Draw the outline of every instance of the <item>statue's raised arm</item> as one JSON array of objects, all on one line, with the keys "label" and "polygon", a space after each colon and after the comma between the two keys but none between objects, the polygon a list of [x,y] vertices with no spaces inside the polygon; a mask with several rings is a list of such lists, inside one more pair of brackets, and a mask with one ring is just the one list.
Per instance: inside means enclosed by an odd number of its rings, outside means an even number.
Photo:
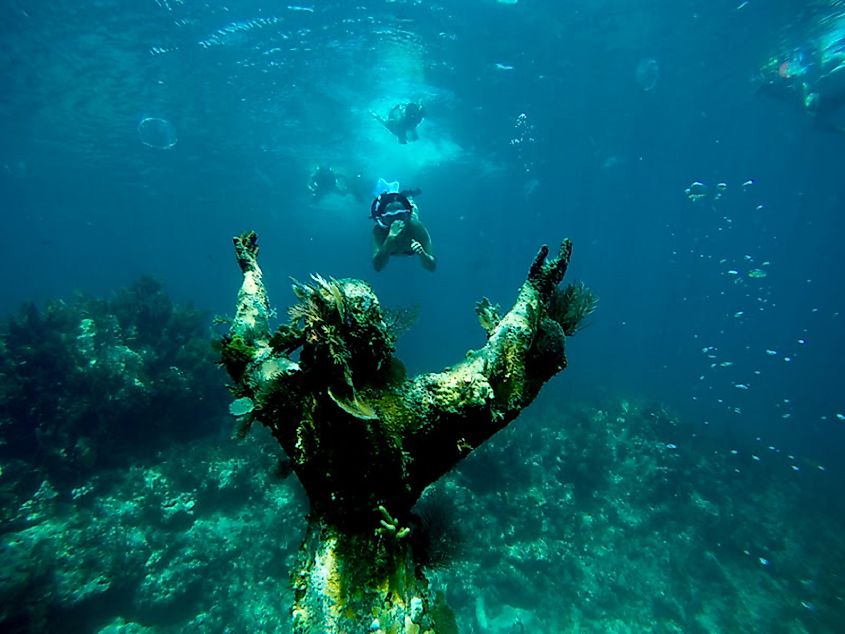
[{"label": "statue's raised arm", "polygon": [[289,322],[271,332],[269,304],[257,260],[257,237],[253,232],[234,238],[237,259],[244,276],[234,320],[222,346],[222,361],[234,382],[232,410],[246,429],[255,421],[269,428],[290,459],[310,501],[309,525],[294,575],[293,623],[295,632],[450,632],[448,607],[435,602],[414,557],[411,509],[425,488],[512,420],[535,398],[543,384],[566,366],[565,337],[574,333],[596,306],[595,296],[580,283],[560,288],[573,249],[566,239],[553,259],[545,246],[538,253],[511,309],[502,317],[485,298],[475,308],[488,336],[486,344],[446,370],[408,378],[394,353],[395,334],[372,289],[362,280],[313,277],[309,284],[292,284],[298,302],[289,309]]}]

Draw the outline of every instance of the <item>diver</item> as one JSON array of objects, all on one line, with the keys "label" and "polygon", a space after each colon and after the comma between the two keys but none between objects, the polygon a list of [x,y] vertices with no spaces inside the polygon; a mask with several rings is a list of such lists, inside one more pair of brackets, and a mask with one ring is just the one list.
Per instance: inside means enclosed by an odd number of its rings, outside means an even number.
[{"label": "diver", "polygon": [[335,170],[328,166],[320,165],[316,169],[312,174],[308,184],[308,188],[314,198],[315,202],[319,202],[323,197],[332,193],[343,195],[346,193],[346,187],[345,178],[338,174]]},{"label": "diver", "polygon": [[793,49],[784,54],[770,59],[762,68],[759,75],[759,92],[796,103],[824,129],[845,132],[845,15],[836,20],[832,20],[829,30],[814,41]]},{"label": "diver", "polygon": [[397,137],[400,144],[405,144],[409,141],[415,141],[419,139],[416,129],[421,122],[425,115],[425,110],[422,105],[412,102],[395,104],[388,114],[386,119],[380,115],[371,111],[371,115]]},{"label": "diver", "polygon": [[376,271],[381,271],[391,256],[396,255],[418,256],[421,264],[427,271],[434,271],[436,267],[436,260],[432,250],[431,238],[426,228],[419,218],[418,207],[411,197],[419,194],[421,190],[407,190],[399,191],[398,182],[387,183],[382,178],[379,182],[380,192],[371,204],[371,217],[375,222],[373,229],[373,249],[372,262]]},{"label": "diver", "polygon": [[311,176],[308,185],[308,189],[311,193],[315,201],[318,202],[325,196],[331,193],[342,193],[339,177],[335,171],[330,167],[319,165]]},{"label": "diver", "polygon": [[367,188],[363,184],[363,179],[360,174],[350,177],[339,172],[331,167],[319,165],[310,177],[308,188],[315,202],[319,202],[324,197],[332,193],[342,196],[351,196],[362,202],[368,198]]}]

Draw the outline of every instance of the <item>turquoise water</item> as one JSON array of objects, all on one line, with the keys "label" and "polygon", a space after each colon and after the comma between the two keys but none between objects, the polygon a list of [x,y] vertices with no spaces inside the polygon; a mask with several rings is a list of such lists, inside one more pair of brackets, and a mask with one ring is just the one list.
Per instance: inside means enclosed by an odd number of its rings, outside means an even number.
[{"label": "turquoise water", "polygon": [[[757,94],[758,69],[794,50],[841,50],[841,2],[684,1],[527,1],[216,3],[171,0],[27,3],[10,0],[0,9],[3,98],[0,102],[0,173],[3,342],[0,474],[3,520],[0,622],[13,631],[101,631],[126,620],[128,631],[286,631],[287,573],[301,533],[306,505],[293,478],[273,479],[278,449],[259,433],[244,444],[231,440],[225,375],[213,369],[211,314],[231,314],[240,279],[229,239],[248,228],[259,232],[270,300],[282,316],[290,302],[289,277],[360,277],[371,283],[384,304],[418,314],[397,350],[411,373],[441,369],[485,341],[472,308],[482,296],[509,307],[539,244],[573,238],[571,278],[584,280],[600,297],[599,310],[568,347],[569,369],[549,384],[526,415],[431,493],[450,502],[460,546],[429,576],[445,590],[466,632],[663,631],[842,631],[843,627],[841,505],[845,428],[842,267],[839,261],[845,191],[841,160],[845,139],[796,101]],[[379,177],[413,189],[439,263],[432,274],[411,258],[393,258],[379,274],[371,266],[370,194]],[[417,139],[402,145],[375,117],[406,101],[426,106]],[[342,190],[318,197],[307,186],[320,165],[343,176]]]}]

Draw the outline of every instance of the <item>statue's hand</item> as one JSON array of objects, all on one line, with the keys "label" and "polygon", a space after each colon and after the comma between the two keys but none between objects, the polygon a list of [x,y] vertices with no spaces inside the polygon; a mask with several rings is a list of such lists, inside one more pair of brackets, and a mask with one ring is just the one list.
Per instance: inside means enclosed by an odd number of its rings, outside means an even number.
[{"label": "statue's hand", "polygon": [[415,254],[420,255],[427,255],[427,254],[422,244],[418,241],[412,239],[410,245],[411,249]]}]

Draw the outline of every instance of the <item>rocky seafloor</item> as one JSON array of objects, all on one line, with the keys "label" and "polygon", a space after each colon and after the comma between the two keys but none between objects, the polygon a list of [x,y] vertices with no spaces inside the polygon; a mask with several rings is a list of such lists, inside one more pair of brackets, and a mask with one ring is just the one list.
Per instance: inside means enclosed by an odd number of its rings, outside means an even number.
[{"label": "rocky seafloor", "polygon": [[[433,534],[429,579],[448,596],[462,632],[482,634],[528,632],[845,632],[845,538],[837,509],[819,504],[830,474],[812,465],[794,463],[772,448],[726,444],[694,432],[658,405],[617,399],[597,405],[563,406],[545,396],[520,419],[426,493],[419,509]],[[241,442],[216,435],[162,449],[148,460],[95,472],[73,489],[59,492],[45,477],[13,508],[5,506],[0,547],[0,627],[3,631],[144,632],[289,632],[289,572],[305,523],[306,501],[293,476],[285,479],[276,444],[262,429]],[[0,487],[7,491],[21,475],[4,463]]]}]

